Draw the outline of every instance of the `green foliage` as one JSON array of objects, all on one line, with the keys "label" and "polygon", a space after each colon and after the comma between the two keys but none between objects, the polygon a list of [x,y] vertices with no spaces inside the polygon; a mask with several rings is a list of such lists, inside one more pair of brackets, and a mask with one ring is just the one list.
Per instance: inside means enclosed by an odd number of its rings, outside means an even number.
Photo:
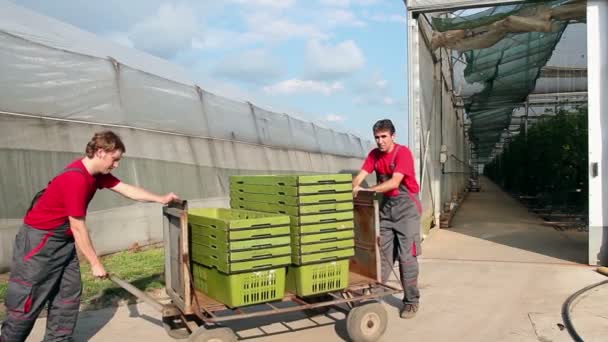
[{"label": "green foliage", "polygon": [[557,115],[543,120],[530,128],[526,137],[523,131],[508,144],[502,154],[485,166],[484,173],[508,191],[522,195],[539,196],[542,204],[556,206],[569,207],[579,211],[587,209],[588,193],[588,149],[587,108],[582,107],[570,111],[560,110]]},{"label": "green foliage", "polygon": [[[106,270],[124,279],[143,291],[152,292],[163,288],[164,286],[161,276],[164,269],[164,248],[153,248],[137,252],[126,251],[103,257],[102,261]],[[85,261],[81,261],[81,275],[83,286],[83,293],[81,301],[84,309],[95,309],[114,305],[121,300],[134,301],[134,297],[124,290],[113,283],[109,280],[99,280],[94,278],[91,273],[89,264]],[[8,277],[3,277],[0,281],[0,321],[5,317],[4,299],[5,301]]]}]

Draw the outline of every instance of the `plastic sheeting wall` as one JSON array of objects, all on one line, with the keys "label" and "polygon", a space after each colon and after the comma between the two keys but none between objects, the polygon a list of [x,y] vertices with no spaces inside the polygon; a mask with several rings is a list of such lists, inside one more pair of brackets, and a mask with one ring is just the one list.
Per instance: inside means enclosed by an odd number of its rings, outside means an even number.
[{"label": "plastic sheeting wall", "polygon": [[[115,173],[122,181],[142,186],[158,193],[172,191],[197,205],[228,206],[229,175],[240,174],[357,172],[372,144],[350,134],[338,132],[282,114],[270,112],[249,103],[234,101],[205,91],[189,80],[188,73],[176,66],[152,56],[101,40],[87,32],[21,8],[12,3],[0,0],[0,273],[9,266],[14,236],[33,195],[67,164],[83,155],[86,144],[96,130],[112,129],[122,136],[128,152]],[[87,219],[97,251],[102,254],[123,250],[135,242],[143,244],[162,240],[161,206],[154,204],[135,204],[107,190],[99,193],[91,203]]]},{"label": "plastic sheeting wall", "polygon": [[[414,152],[422,186],[421,199],[423,207],[422,232],[426,235],[433,224],[437,224],[445,204],[449,204],[464,193],[470,173],[469,163],[470,151],[463,128],[464,120],[464,113],[454,105],[452,94],[452,74],[449,55],[442,49],[433,54],[425,42],[422,30],[428,33],[428,27],[423,20],[416,20],[410,17],[410,51],[409,55],[410,91],[410,125],[415,128],[411,134],[410,144],[415,147]],[[445,146],[447,159],[445,163],[441,163],[441,145]]]},{"label": "plastic sheeting wall", "polygon": [[[12,251],[12,241],[32,196],[68,163],[82,156],[87,142],[95,131],[111,128],[121,136],[126,144],[127,152],[119,168],[113,173],[125,182],[141,186],[159,193],[174,191],[185,199],[199,201],[207,199],[220,199],[212,204],[228,205],[229,175],[240,174],[357,172],[362,163],[362,157],[347,157],[215,139],[205,139],[181,135],[174,135],[129,128],[122,128],[11,115],[0,114],[0,212],[0,271],[8,267]],[[105,189],[96,195],[89,208],[89,223],[98,253],[109,253],[124,249],[136,242],[143,244],[162,240],[162,221],[160,217],[160,206],[152,204],[137,204]]]},{"label": "plastic sheeting wall", "polygon": [[420,176],[422,187],[421,197],[423,209],[423,231],[427,232],[436,215],[440,212],[441,199],[440,196],[441,190],[440,186],[441,178],[440,151],[442,132],[440,124],[441,120],[440,114],[441,106],[441,94],[442,88],[440,80],[440,64],[435,65],[430,52],[423,43],[418,46],[420,59],[419,67],[422,74],[419,83],[421,97],[419,114],[420,118],[420,132],[417,134],[421,142],[419,155],[421,160],[420,165],[424,169],[424,173]]},{"label": "plastic sheeting wall", "polygon": [[239,102],[211,94],[195,86],[185,85],[140,71],[107,59],[100,59],[68,52],[30,42],[24,39],[0,32],[0,102],[2,111],[100,123],[120,125],[185,134],[195,136],[230,140],[348,156],[359,156],[366,153],[367,147],[359,138],[318,126],[281,114],[271,113],[247,103]]}]

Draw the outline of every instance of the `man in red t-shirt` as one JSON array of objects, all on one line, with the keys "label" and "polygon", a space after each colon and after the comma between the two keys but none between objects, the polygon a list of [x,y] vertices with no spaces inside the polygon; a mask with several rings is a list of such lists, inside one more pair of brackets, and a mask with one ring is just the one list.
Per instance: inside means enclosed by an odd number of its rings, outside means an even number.
[{"label": "man in red t-shirt", "polygon": [[354,197],[362,189],[360,185],[369,174],[376,171],[377,184],[368,189],[384,194],[380,210],[380,243],[383,256],[382,269],[382,282],[387,281],[394,263],[395,259],[399,258],[400,277],[404,292],[403,307],[400,313],[401,318],[413,318],[418,310],[420,293],[417,284],[419,270],[417,256],[421,254],[420,241],[420,225],[421,205],[417,197],[419,187],[415,177],[414,165],[412,153],[406,146],[400,145],[395,142],[395,129],[393,123],[386,119],[375,123],[373,131],[377,147],[370,152],[359,173],[353,180],[353,191]]},{"label": "man in red t-shirt", "polygon": [[76,245],[91,265],[91,271],[95,277],[105,278],[107,273],[99,259],[91,241],[85,220],[89,203],[98,189],[107,188],[133,200],[166,204],[179,198],[173,193],[162,195],[153,194],[139,187],[123,183],[110,173],[118,166],[121,158],[126,149],[119,136],[109,130],[95,134],[86,147],[86,156],[71,163],[51,181],[40,197],[33,202],[15,239],[13,258],[5,304],[9,315],[2,325],[0,342],[25,341],[31,330],[37,317],[48,302],[48,314],[45,341],[71,341],[78,314],[82,289],[79,263],[76,251]]}]

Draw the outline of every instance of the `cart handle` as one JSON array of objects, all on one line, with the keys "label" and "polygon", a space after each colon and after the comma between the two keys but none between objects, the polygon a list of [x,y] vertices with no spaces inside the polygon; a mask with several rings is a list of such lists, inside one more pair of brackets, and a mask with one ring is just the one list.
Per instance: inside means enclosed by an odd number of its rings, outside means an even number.
[{"label": "cart handle", "polygon": [[187,200],[174,200],[167,204],[168,209],[169,208],[176,208],[182,210],[184,210],[187,205]]},{"label": "cart handle", "polygon": [[117,285],[133,295],[137,298],[147,303],[158,312],[163,313],[165,308],[164,305],[154,299],[144,292],[137,288],[131,284],[116,276],[112,274],[108,273],[108,278]]}]

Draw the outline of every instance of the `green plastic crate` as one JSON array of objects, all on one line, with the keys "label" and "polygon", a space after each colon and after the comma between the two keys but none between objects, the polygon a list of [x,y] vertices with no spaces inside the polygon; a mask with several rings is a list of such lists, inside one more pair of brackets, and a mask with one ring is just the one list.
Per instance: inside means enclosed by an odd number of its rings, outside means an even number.
[{"label": "green plastic crate", "polygon": [[296,226],[309,224],[328,223],[350,220],[354,220],[354,214],[352,210],[341,212],[323,214],[306,215],[298,216],[289,216],[292,226]]},{"label": "green plastic crate", "polygon": [[352,174],[322,174],[320,175],[265,175],[243,176],[231,176],[230,179],[231,184],[271,185],[293,186],[306,185],[319,185],[323,184],[352,183]]},{"label": "green plastic crate", "polygon": [[213,227],[226,230],[260,228],[266,228],[276,226],[282,226],[289,224],[289,220],[285,215],[281,215],[252,211],[236,209],[216,208],[197,208],[188,210],[188,222],[194,225],[200,225]]},{"label": "green plastic crate", "polygon": [[327,194],[315,195],[292,196],[265,194],[241,193],[233,191],[230,194],[231,200],[247,201],[294,206],[313,204],[323,204],[353,201],[352,192]]},{"label": "green plastic crate", "polygon": [[354,220],[348,220],[344,221],[340,221],[327,223],[314,224],[300,225],[292,225],[291,230],[292,238],[294,234],[295,235],[301,235],[323,233],[333,232],[346,230],[350,230],[354,229]]},{"label": "green plastic crate", "polygon": [[198,256],[202,254],[211,256],[219,262],[226,263],[249,261],[257,259],[263,259],[277,257],[291,254],[291,245],[269,248],[253,249],[241,251],[231,251],[227,252],[215,246],[211,246],[192,244],[191,249],[191,254]]},{"label": "green plastic crate", "polygon": [[266,185],[260,185],[238,184],[231,183],[230,188],[230,192],[241,193],[266,194],[272,195],[293,196],[297,196],[319,194],[352,193],[352,184],[348,183],[342,184],[312,185],[292,186]]},{"label": "green plastic crate", "polygon": [[210,267],[217,268],[221,273],[230,274],[242,272],[263,270],[285,266],[291,263],[291,255],[287,255],[270,258],[233,262],[228,262],[225,258],[221,258],[217,255],[208,254],[199,252],[192,252],[192,260],[197,263]]},{"label": "green plastic crate", "polygon": [[349,283],[349,260],[341,260],[337,261],[299,266],[292,265],[287,268],[287,277],[286,290],[302,297],[342,290],[348,287]]},{"label": "green plastic crate", "polygon": [[278,237],[288,235],[290,234],[290,224],[286,225],[267,228],[241,229],[235,230],[227,230],[213,226],[193,224],[189,223],[192,238],[201,236],[199,237],[209,236],[219,240],[226,241],[248,240],[255,239],[264,239]]},{"label": "green plastic crate", "polygon": [[270,248],[288,245],[290,245],[291,238],[289,235],[276,237],[235,241],[231,241],[226,239],[219,239],[216,235],[210,234],[206,235],[202,234],[191,235],[191,242],[198,245],[213,246],[220,250],[225,252],[249,250],[253,249]]},{"label": "green plastic crate", "polygon": [[349,239],[332,241],[328,242],[315,243],[311,244],[296,245],[292,245],[292,253],[298,255],[316,253],[333,251],[341,249],[350,248],[354,248],[355,244],[354,239],[351,238]]},{"label": "green plastic crate", "polygon": [[352,211],[354,207],[352,201],[348,202],[321,204],[312,205],[292,206],[277,204],[272,204],[260,202],[256,202],[245,200],[231,199],[230,204],[231,208],[252,210],[264,212],[281,214],[285,215],[296,216],[311,214],[315,214],[332,213],[346,211]]},{"label": "green plastic crate", "polygon": [[349,239],[354,240],[354,229],[347,229],[349,230],[344,230],[329,232],[315,234],[311,234],[303,235],[296,232],[292,233],[291,240],[291,246],[298,246],[308,244],[326,242],[330,242]]},{"label": "green plastic crate", "polygon": [[218,270],[210,268],[197,264],[193,264],[193,279],[195,288],[212,298],[232,308],[280,300],[284,297],[286,274],[285,267],[261,271],[228,275],[220,273]]},{"label": "green plastic crate", "polygon": [[291,263],[297,265],[301,265],[331,261],[333,261],[350,258],[352,256],[354,256],[354,248],[346,248],[327,252],[304,254],[297,255],[299,254],[292,253],[291,258]]}]

